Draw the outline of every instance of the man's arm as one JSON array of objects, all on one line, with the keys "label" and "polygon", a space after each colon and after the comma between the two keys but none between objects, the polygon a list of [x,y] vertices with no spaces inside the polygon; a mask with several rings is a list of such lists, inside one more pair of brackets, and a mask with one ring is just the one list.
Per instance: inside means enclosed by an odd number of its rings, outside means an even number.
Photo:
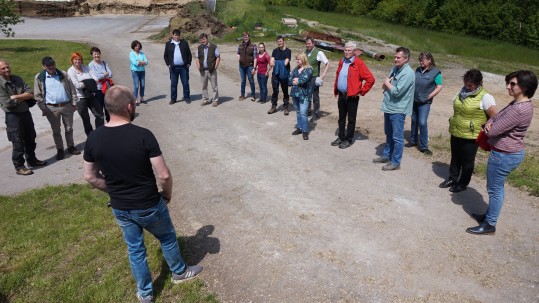
[{"label": "man's arm", "polygon": [[170,202],[172,197],[172,190],[173,184],[172,177],[168,168],[162,155],[156,157],[150,158],[152,166],[156,173],[158,180],[159,180],[159,184],[162,190],[161,194],[166,200]]},{"label": "man's arm", "polygon": [[104,192],[108,192],[104,177],[100,172],[98,167],[96,163],[84,161],[83,169],[84,173],[83,172],[84,179],[96,188]]},{"label": "man's arm", "polygon": [[216,59],[215,65],[215,69],[216,71],[220,63],[220,57],[219,55]]}]

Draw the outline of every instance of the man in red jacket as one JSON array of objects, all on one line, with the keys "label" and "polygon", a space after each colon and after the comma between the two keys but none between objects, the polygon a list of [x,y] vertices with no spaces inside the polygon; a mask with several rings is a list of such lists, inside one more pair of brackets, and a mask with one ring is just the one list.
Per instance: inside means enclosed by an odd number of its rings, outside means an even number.
[{"label": "man in red jacket", "polygon": [[[344,58],[340,60],[336,75],[334,86],[334,94],[338,99],[339,116],[338,121],[339,130],[337,139],[330,144],[333,146],[338,146],[342,149],[348,148],[352,144],[355,130],[357,112],[360,95],[363,96],[371,89],[376,81],[371,72],[365,64],[359,57],[354,55],[357,45],[353,42],[345,43]],[[346,119],[348,116],[348,123],[345,130]]]}]

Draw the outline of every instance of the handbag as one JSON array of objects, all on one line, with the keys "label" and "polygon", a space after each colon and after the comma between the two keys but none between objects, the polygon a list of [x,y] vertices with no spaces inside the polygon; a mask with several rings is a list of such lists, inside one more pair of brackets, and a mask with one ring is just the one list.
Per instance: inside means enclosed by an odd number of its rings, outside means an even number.
[{"label": "handbag", "polygon": [[482,128],[476,139],[476,143],[485,151],[490,151],[491,149],[491,147],[489,143],[488,142],[488,137],[484,130]]},{"label": "handbag", "polygon": [[101,80],[102,84],[102,93],[105,94],[108,89],[113,86],[114,86],[114,82],[110,78],[106,78]]}]

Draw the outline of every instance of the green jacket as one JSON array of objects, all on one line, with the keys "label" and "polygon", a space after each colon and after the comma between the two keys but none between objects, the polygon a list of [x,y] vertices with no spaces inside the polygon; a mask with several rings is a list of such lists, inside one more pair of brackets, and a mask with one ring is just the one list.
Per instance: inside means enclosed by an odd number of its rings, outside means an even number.
[{"label": "green jacket", "polygon": [[449,119],[450,127],[449,131],[452,135],[459,138],[468,139],[476,139],[481,129],[481,127],[487,120],[487,116],[484,110],[480,108],[480,104],[483,97],[487,92],[483,87],[477,94],[469,96],[463,100],[457,95],[453,103],[454,115]]}]

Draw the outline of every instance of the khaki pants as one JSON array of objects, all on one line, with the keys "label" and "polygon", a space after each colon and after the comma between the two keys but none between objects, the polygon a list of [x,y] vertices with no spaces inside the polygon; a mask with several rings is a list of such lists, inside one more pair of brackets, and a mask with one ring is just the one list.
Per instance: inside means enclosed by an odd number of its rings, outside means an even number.
[{"label": "khaki pants", "polygon": [[77,108],[70,104],[66,104],[65,106],[61,107],[56,107],[48,105],[46,107],[50,110],[45,112],[45,115],[50,123],[53,134],[53,138],[57,149],[64,149],[63,141],[61,134],[61,123],[63,123],[65,130],[65,136],[68,148],[74,146],[73,131],[73,122],[74,110]]},{"label": "khaki pants", "polygon": [[[204,70],[199,73],[201,74],[202,92],[203,100],[208,100],[211,102],[217,102],[218,100],[218,91],[217,76],[217,72],[215,69],[211,74],[208,70]],[[208,93],[208,79],[211,83],[212,89],[212,98],[209,98]]]}]

